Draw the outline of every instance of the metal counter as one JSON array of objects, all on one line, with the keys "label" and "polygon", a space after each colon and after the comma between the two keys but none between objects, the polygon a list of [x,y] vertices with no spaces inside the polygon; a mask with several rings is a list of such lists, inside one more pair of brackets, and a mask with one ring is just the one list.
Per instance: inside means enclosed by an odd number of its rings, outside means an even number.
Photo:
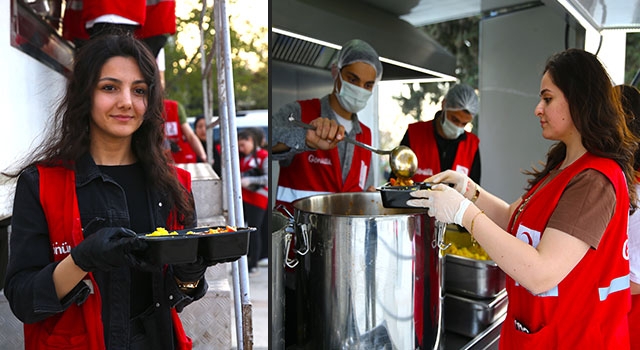
[{"label": "metal counter", "polygon": [[445,350],[497,350],[502,324],[506,317],[506,313],[498,319],[483,331],[473,338],[466,337],[449,331],[445,332],[444,347]]}]

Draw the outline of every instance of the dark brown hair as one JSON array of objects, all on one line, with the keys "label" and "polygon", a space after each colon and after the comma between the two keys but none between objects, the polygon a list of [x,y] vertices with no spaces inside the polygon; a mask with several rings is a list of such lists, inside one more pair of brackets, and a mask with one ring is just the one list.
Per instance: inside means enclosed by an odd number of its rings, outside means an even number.
[{"label": "dark brown hair", "polygon": [[[632,208],[636,208],[636,201],[634,159],[634,155],[637,149],[638,138],[628,129],[625,119],[625,114],[619,102],[619,94],[613,88],[612,82],[608,74],[596,56],[586,51],[579,49],[568,49],[549,58],[542,74],[548,73],[554,83],[563,93],[568,102],[572,120],[581,137],[584,147],[592,154],[614,160],[621,168],[625,174]],[[533,176],[526,190],[530,189],[563,161],[566,155],[566,145],[561,141],[552,146],[547,154],[547,160],[543,170],[534,169],[524,173]]]},{"label": "dark brown hair", "polygon": [[106,61],[114,57],[131,57],[136,61],[148,87],[147,104],[143,122],[132,138],[132,149],[144,169],[147,182],[156,190],[168,195],[170,204],[176,208],[183,224],[192,222],[195,216],[192,197],[177,179],[174,168],[170,165],[162,147],[164,138],[164,117],[163,91],[160,81],[160,76],[155,59],[142,42],[128,35],[103,35],[91,39],[79,49],[75,57],[74,69],[67,83],[66,91],[48,127],[47,136],[20,168],[18,172],[6,175],[16,177],[29,166],[36,164],[61,164],[73,169],[74,162],[89,151],[90,141],[89,128],[94,91],[102,68]]}]

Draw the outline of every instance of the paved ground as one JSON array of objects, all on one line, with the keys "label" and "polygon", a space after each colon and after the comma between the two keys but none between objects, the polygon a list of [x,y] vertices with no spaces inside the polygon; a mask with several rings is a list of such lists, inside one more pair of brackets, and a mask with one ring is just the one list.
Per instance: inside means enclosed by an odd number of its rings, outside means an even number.
[{"label": "paved ground", "polygon": [[[268,267],[258,267],[257,272],[249,274],[249,278],[250,290],[249,290],[252,306],[252,318],[254,343],[253,350],[268,350],[268,326],[269,322],[268,303]],[[235,325],[235,311],[232,310],[232,343],[233,349],[237,349]],[[230,275],[229,284],[234,285]]]}]

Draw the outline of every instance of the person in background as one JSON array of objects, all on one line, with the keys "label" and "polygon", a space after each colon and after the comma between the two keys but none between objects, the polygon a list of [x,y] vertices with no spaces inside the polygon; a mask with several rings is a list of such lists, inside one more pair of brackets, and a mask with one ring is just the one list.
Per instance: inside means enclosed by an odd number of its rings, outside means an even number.
[{"label": "person in background", "polygon": [[175,0],[80,0],[68,0],[65,4],[65,11],[63,19],[63,38],[72,42],[78,47],[82,46],[88,39],[102,34],[133,35],[144,42],[156,58],[166,43],[168,36],[176,32]]},{"label": "person in background", "polygon": [[[433,175],[447,169],[452,169],[467,175],[476,183],[480,184],[481,168],[479,146],[479,139],[475,134],[465,131],[465,126],[470,123],[478,112],[478,97],[475,91],[470,85],[458,84],[450,88],[442,101],[442,110],[438,111],[432,121],[422,121],[410,124],[400,144],[412,149],[418,158],[418,169],[412,178],[413,182],[421,182]],[[391,174],[391,178],[395,178],[395,174]]]},{"label": "person in background", "polygon": [[428,214],[441,222],[462,224],[507,275],[508,310],[500,335],[500,349],[573,349],[577,348],[604,349],[630,349],[628,315],[630,310],[629,261],[627,249],[627,227],[630,204],[635,209],[637,201],[634,156],[638,148],[638,139],[626,126],[624,113],[607,72],[595,55],[579,49],[569,49],[551,57],[546,63],[540,85],[540,100],[535,109],[545,139],[558,141],[549,149],[544,169],[527,172],[532,178],[525,194],[511,205],[481,188],[466,175],[450,170],[435,175],[426,181],[454,183],[455,189],[443,184],[436,185],[430,190],[414,191],[408,205],[428,208]]},{"label": "person in background", "polygon": [[[195,133],[200,141],[205,152],[207,151],[207,132],[208,128],[204,116],[201,115],[196,118],[194,125]],[[221,157],[219,148],[220,144],[215,142],[212,148],[213,154],[213,168],[217,175],[221,178]]]},{"label": "person in background", "polygon": [[207,162],[207,156],[204,148],[201,142],[194,132],[189,123],[187,118],[187,114],[183,106],[178,101],[166,99],[164,100],[165,112],[165,135],[169,143],[172,157],[176,163],[186,163]]},{"label": "person in background", "polygon": [[[629,241],[628,245],[630,270],[630,286],[632,297],[632,306],[629,315],[629,329],[631,349],[635,349],[640,348],[640,210],[635,210],[630,215],[629,220],[628,237]],[[640,137],[640,92],[636,87],[629,85],[618,85],[614,87],[619,93],[623,109],[627,117],[627,124],[629,128],[636,136]],[[636,152],[635,156],[634,169],[640,172],[640,152]],[[640,189],[640,185],[637,181],[635,185],[636,192]]]},{"label": "person in background", "polygon": [[[273,115],[272,122],[271,152],[273,159],[279,161],[280,169],[276,198],[277,204],[282,205],[292,211],[291,203],[297,199],[311,195],[341,192],[356,192],[373,189],[373,180],[371,166],[371,152],[350,143],[340,142],[346,137],[351,137],[366,144],[371,144],[371,130],[359,121],[357,113],[364,109],[375,85],[382,78],[382,65],[376,52],[369,44],[361,40],[355,39],[344,44],[338,55],[337,61],[332,65],[332,75],[334,80],[333,91],[322,98],[293,102],[286,105]],[[290,115],[295,119],[312,125],[316,130],[307,130],[291,124],[288,119]]]},{"label": "person in background", "polygon": [[263,240],[264,233],[261,228],[268,209],[268,171],[269,163],[267,150],[260,148],[255,131],[247,129],[238,132],[238,147],[240,154],[240,166],[243,206],[244,218],[248,226],[255,227],[259,230],[251,232],[249,250],[247,258],[249,272],[255,271],[262,251],[262,245],[268,245],[268,241]]},{"label": "person in background", "polygon": [[199,257],[194,263],[157,265],[146,255],[147,244],[139,236],[162,227],[172,230],[196,226],[196,216],[189,173],[171,165],[163,153],[163,94],[155,59],[143,43],[129,36],[102,35],[89,41],[78,51],[65,93],[54,115],[48,137],[16,170],[4,174],[17,178],[11,228],[10,255],[7,270],[4,293],[15,316],[24,323],[26,349],[191,349],[191,341],[184,332],[177,313],[190,303],[203,297],[208,289],[204,275],[207,267],[216,263]]}]

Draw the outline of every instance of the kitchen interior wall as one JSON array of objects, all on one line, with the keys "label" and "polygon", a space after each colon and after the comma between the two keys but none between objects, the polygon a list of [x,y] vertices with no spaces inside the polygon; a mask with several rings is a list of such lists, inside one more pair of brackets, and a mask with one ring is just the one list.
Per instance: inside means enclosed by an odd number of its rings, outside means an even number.
[{"label": "kitchen interior wall", "polygon": [[[522,174],[522,170],[530,170],[533,166],[540,167],[539,162],[545,159],[548,149],[553,144],[542,137],[539,121],[534,113],[534,109],[539,100],[540,79],[547,58],[553,54],[565,49],[565,22],[561,16],[547,7],[541,6],[535,8],[482,20],[480,26],[479,73],[480,107],[478,123],[482,169],[481,185],[489,191],[510,203],[522,195],[529,177]],[[572,28],[569,38],[569,46],[577,48],[582,37]]]},{"label": "kitchen interior wall", "polygon": [[[272,61],[270,66],[271,82],[271,111],[274,112],[284,105],[291,102],[313,98],[319,98],[331,92],[333,85],[333,80],[329,71],[278,61]],[[270,196],[271,207],[275,206],[275,194],[279,172],[279,165],[277,161],[271,161]]]}]

